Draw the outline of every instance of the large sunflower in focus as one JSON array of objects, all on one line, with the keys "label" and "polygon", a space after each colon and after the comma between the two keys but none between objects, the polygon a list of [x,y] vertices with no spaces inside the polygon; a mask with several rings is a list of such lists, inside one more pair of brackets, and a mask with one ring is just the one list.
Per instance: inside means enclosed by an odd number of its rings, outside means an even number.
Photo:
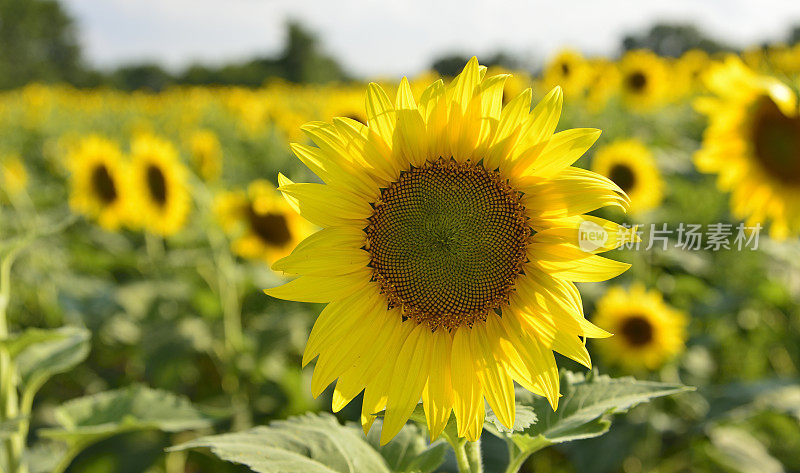
[{"label": "large sunflower in focus", "polygon": [[70,205],[74,211],[97,220],[98,225],[109,230],[115,230],[128,220],[129,192],[127,166],[123,160],[121,151],[116,143],[101,137],[93,135],[82,140],[70,153],[67,159],[71,173],[70,188]]},{"label": "large sunflower in focus", "polygon": [[630,197],[630,212],[643,212],[657,207],[661,202],[663,195],[663,184],[660,173],[650,150],[642,143],[634,138],[615,141],[599,149],[592,160],[592,171],[607,177],[620,187]]},{"label": "large sunflower in focus", "polygon": [[169,142],[148,134],[142,134],[135,138],[131,146],[132,160],[131,179],[136,198],[132,206],[140,225],[153,234],[168,236],[177,232],[184,226],[190,209],[190,197],[187,181],[187,171],[180,159],[174,146]]},{"label": "large sunflower in focus", "polygon": [[[571,129],[554,134],[562,106],[562,92],[556,87],[531,111],[530,88],[501,107],[505,75],[487,76],[474,57],[451,83],[434,82],[416,99],[404,78],[393,101],[378,84],[369,84],[366,97],[367,127],[346,117],[302,126],[317,147],[293,144],[294,153],[326,183],[294,183],[280,175],[280,191],[300,214],[323,229],[300,243],[292,253],[272,267],[301,277],[265,292],[277,298],[327,304],[314,325],[304,353],[304,364],[318,357],[311,384],[315,397],[336,380],[332,407],[336,412],[363,391],[362,424],[368,430],[376,413],[386,409],[380,442],[386,443],[401,429],[421,397],[432,439],[438,436],[454,411],[459,435],[476,440],[482,431],[485,399],[504,426],[514,425],[514,381],[558,406],[559,380],[553,350],[590,367],[583,339],[610,335],[585,320],[575,281],[600,281],[618,275],[630,266],[592,254],[616,247],[622,228],[614,223],[581,214],[606,206],[626,207],[625,194],[606,177],[570,166],[598,139],[599,129]],[[610,235],[589,254],[578,247],[578,228],[587,219]]]},{"label": "large sunflower in focus", "polygon": [[664,59],[648,50],[634,50],[626,53],[619,62],[620,74],[620,91],[623,102],[632,109],[640,111],[647,111],[663,104],[668,97],[669,71],[668,66]]},{"label": "large sunflower in focus", "polygon": [[300,241],[311,233],[310,225],[291,208],[270,182],[258,179],[250,184],[246,193],[242,191],[232,191],[221,194],[215,201],[214,210],[217,218],[226,232],[235,238],[232,244],[233,251],[244,258],[261,259],[270,264],[290,253]]},{"label": "large sunflower in focus", "polygon": [[597,343],[597,348],[603,358],[628,370],[657,369],[684,349],[687,319],[685,314],[667,305],[658,291],[646,291],[642,285],[634,285],[629,291],[617,286],[611,289],[598,301],[594,322],[607,328],[616,335],[612,338]]},{"label": "large sunflower in focus", "polygon": [[749,226],[771,220],[770,235],[777,239],[800,234],[800,117],[796,95],[790,88],[776,79],[755,74],[736,58],[731,57],[722,64],[714,66],[707,75],[707,87],[716,96],[699,98],[696,103],[697,109],[709,116],[709,123],[704,135],[702,147],[694,157],[699,171],[718,174],[718,186],[723,190],[732,192],[731,203],[732,211],[738,218],[747,219]]}]

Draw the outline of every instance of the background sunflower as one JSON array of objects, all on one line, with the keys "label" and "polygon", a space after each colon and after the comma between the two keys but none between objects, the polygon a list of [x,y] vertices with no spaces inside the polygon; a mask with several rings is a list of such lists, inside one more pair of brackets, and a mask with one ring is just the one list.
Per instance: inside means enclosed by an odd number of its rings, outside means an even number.
[{"label": "background sunflower", "polygon": [[630,371],[638,371],[643,369],[656,370],[684,350],[686,339],[687,315],[667,305],[659,292],[655,290],[647,291],[643,285],[637,283],[627,290],[618,286],[610,288],[604,296],[598,301],[592,321],[614,333],[613,337],[595,343],[598,351],[607,363],[619,365]]},{"label": "background sunflower", "polygon": [[131,184],[134,195],[131,207],[136,223],[155,235],[168,236],[177,232],[184,226],[190,210],[191,198],[187,186],[187,170],[180,160],[176,149],[169,141],[147,134],[143,134],[134,138],[131,147]]}]

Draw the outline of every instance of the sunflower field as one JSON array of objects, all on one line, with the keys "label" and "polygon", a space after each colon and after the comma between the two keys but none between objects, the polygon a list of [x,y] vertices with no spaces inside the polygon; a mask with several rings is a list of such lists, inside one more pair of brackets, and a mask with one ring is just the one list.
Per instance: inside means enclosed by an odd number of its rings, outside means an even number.
[{"label": "sunflower field", "polygon": [[536,73],[481,66],[473,57],[454,78],[428,73],[402,80],[308,85],[272,80],[258,88],[182,86],[151,92],[34,84],[0,93],[0,473],[132,473],[291,472],[311,473],[716,472],[800,472],[800,47],[776,46],[718,56],[694,49],[675,59],[636,49],[618,58],[588,58],[564,49]]}]

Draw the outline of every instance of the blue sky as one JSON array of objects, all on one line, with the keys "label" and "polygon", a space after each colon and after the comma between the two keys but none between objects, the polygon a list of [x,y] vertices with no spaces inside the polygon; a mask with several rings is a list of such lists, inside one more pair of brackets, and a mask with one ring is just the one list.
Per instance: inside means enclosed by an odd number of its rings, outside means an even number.
[{"label": "blue sky", "polygon": [[358,76],[386,76],[413,75],[429,65],[432,59],[445,52],[459,51],[480,56],[502,49],[513,52],[535,64],[563,46],[571,46],[590,54],[614,53],[624,32],[644,30],[657,20],[693,21],[712,35],[737,45],[781,39],[791,25],[800,23],[800,0],[673,0],[669,1],[599,0],[526,1],[426,0],[381,1],[371,0],[62,0],[81,27],[81,39],[90,63],[103,67],[141,60],[153,60],[175,69],[195,60],[212,64],[280,51],[286,18],[296,18],[317,32],[324,47]]}]

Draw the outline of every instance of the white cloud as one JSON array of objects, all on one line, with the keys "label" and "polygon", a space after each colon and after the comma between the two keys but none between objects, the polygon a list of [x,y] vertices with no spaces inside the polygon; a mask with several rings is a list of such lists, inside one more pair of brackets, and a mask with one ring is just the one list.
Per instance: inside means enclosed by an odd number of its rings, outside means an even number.
[{"label": "white cloud", "polygon": [[295,18],[317,31],[325,48],[337,57],[351,70],[360,75],[387,75],[412,74],[421,70],[438,54],[454,51],[481,55],[504,49],[529,57],[542,58],[561,46],[570,45],[589,53],[605,54],[613,53],[623,33],[645,29],[658,20],[677,20],[694,22],[713,35],[738,45],[780,38],[794,22],[800,22],[800,3],[795,0],[705,0],[640,1],[626,0],[499,1],[479,0],[407,0],[401,1],[349,0],[65,0],[67,7],[78,19],[89,60],[100,65],[112,65],[135,60],[155,60],[178,68],[192,61],[217,62],[277,52],[282,46],[285,20]]}]

